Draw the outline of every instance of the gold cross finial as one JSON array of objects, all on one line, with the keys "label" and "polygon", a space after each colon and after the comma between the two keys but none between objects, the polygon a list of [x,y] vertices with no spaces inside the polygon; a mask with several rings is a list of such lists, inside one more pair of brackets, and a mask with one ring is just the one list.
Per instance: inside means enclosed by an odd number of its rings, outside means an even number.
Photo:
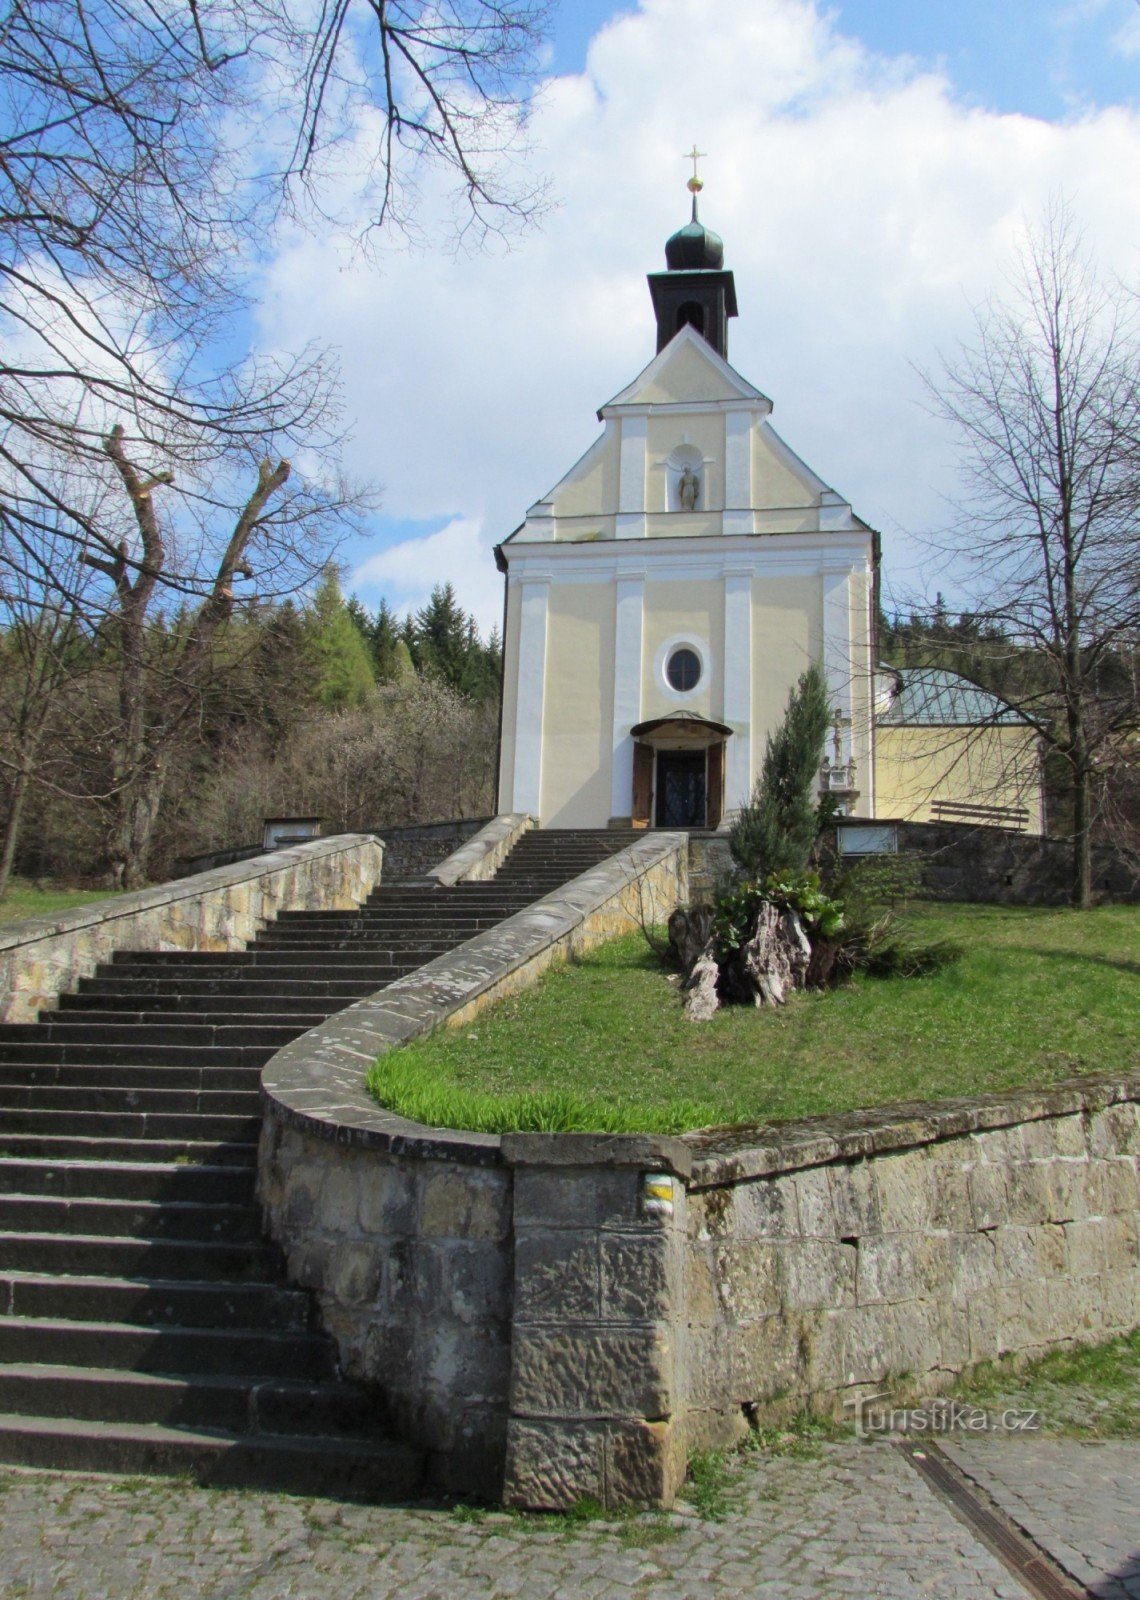
[{"label": "gold cross finial", "polygon": [[684,159],[693,160],[693,175],[688,181],[687,186],[695,197],[703,188],[703,181],[699,176],[697,166],[698,160],[705,157],[706,153],[699,151],[694,143],[692,150],[685,155]]}]

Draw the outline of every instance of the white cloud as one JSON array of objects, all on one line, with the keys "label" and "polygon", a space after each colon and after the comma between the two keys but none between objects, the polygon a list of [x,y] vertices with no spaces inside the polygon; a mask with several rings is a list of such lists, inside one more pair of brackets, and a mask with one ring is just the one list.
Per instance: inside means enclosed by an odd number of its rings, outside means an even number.
[{"label": "white cloud", "polygon": [[317,336],[341,345],[350,410],[359,418],[351,467],[384,483],[384,511],[393,518],[455,518],[443,533],[401,544],[365,563],[371,582],[415,586],[448,576],[485,628],[499,618],[498,582],[489,553],[597,434],[594,410],[648,362],[655,344],[645,273],[663,266],[663,239],[686,218],[684,151],[695,139],[708,154],[702,214],[724,237],[742,311],[729,336],[732,363],[776,401],[775,422],[796,450],[883,531],[887,575],[903,585],[920,559],[907,533],[938,523],[953,477],[954,440],[921,407],[917,374],[970,330],[970,306],[999,288],[1019,231],[1058,189],[1069,196],[1104,264],[1132,282],[1140,231],[1140,118],[1114,106],[1061,125],[964,105],[944,76],[872,55],[807,0],[644,0],[595,36],[584,74],[551,80],[534,117],[534,134],[561,205],[541,229],[477,257],[389,252],[378,271],[334,240],[296,239],[280,251],[267,276],[262,311],[266,339],[291,346]]},{"label": "white cloud", "polygon": [[466,609],[475,613],[485,634],[502,623],[503,581],[495,566],[491,544],[479,522],[457,518],[435,533],[395,543],[367,558],[350,573],[347,589],[365,599],[377,601],[383,595],[400,615],[422,608],[436,584],[452,581]]}]

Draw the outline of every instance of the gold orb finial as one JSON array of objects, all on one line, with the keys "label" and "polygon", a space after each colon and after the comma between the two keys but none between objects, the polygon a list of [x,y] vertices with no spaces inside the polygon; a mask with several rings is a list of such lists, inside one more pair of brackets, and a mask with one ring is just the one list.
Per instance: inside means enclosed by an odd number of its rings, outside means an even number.
[{"label": "gold orb finial", "polygon": [[691,160],[693,164],[693,173],[686,183],[690,192],[696,197],[704,187],[704,183],[699,175],[697,165],[698,161],[705,157],[706,152],[700,152],[694,143],[692,150],[685,155],[684,159]]}]

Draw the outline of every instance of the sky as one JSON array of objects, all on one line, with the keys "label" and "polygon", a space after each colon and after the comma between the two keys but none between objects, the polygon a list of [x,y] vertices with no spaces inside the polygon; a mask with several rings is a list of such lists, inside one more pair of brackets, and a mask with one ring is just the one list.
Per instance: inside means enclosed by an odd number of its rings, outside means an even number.
[{"label": "sky", "polygon": [[491,552],[598,435],[596,409],[640,372],[655,350],[646,272],[662,269],[664,239],[687,219],[687,148],[705,150],[702,219],[723,236],[741,311],[730,327],[729,361],[773,400],[776,430],[882,534],[886,592],[897,601],[955,586],[922,542],[947,524],[958,483],[955,438],[931,412],[922,381],[970,335],[975,308],[1006,292],[1017,247],[1053,198],[1065,197],[1103,269],[1130,285],[1140,279],[1140,4],[1135,0],[713,0],[567,1],[557,9],[532,124],[534,172],[547,176],[554,205],[541,224],[475,255],[395,248],[368,260],[342,236],[297,233],[282,239],[260,276],[256,336],[269,348],[325,341],[339,350],[353,431],[348,467],[381,486],[381,508],[364,535],[342,551],[347,587],[373,608],[383,594],[399,612],[422,606],[434,583],[448,579],[486,633],[501,619],[502,585]]}]

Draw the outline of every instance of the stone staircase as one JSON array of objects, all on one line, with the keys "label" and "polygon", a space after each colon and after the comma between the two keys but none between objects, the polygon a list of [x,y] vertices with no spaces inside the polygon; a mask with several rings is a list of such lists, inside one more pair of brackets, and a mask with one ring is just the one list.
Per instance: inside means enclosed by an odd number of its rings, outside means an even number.
[{"label": "stone staircase", "polygon": [[633,834],[544,831],[524,835],[492,881],[446,888],[412,883],[380,887],[355,911],[285,913],[239,953],[120,952],[33,1024],[0,1024],[0,1461],[57,1468],[187,1474],[198,1480],[377,1498],[414,1492],[423,1466],[417,1452],[386,1437],[372,1397],[339,1378],[333,1344],[318,1328],[311,1295],[288,1285],[278,1250],[263,1237],[255,1193],[260,1068],[287,1041],[558,887],[631,841]]}]

